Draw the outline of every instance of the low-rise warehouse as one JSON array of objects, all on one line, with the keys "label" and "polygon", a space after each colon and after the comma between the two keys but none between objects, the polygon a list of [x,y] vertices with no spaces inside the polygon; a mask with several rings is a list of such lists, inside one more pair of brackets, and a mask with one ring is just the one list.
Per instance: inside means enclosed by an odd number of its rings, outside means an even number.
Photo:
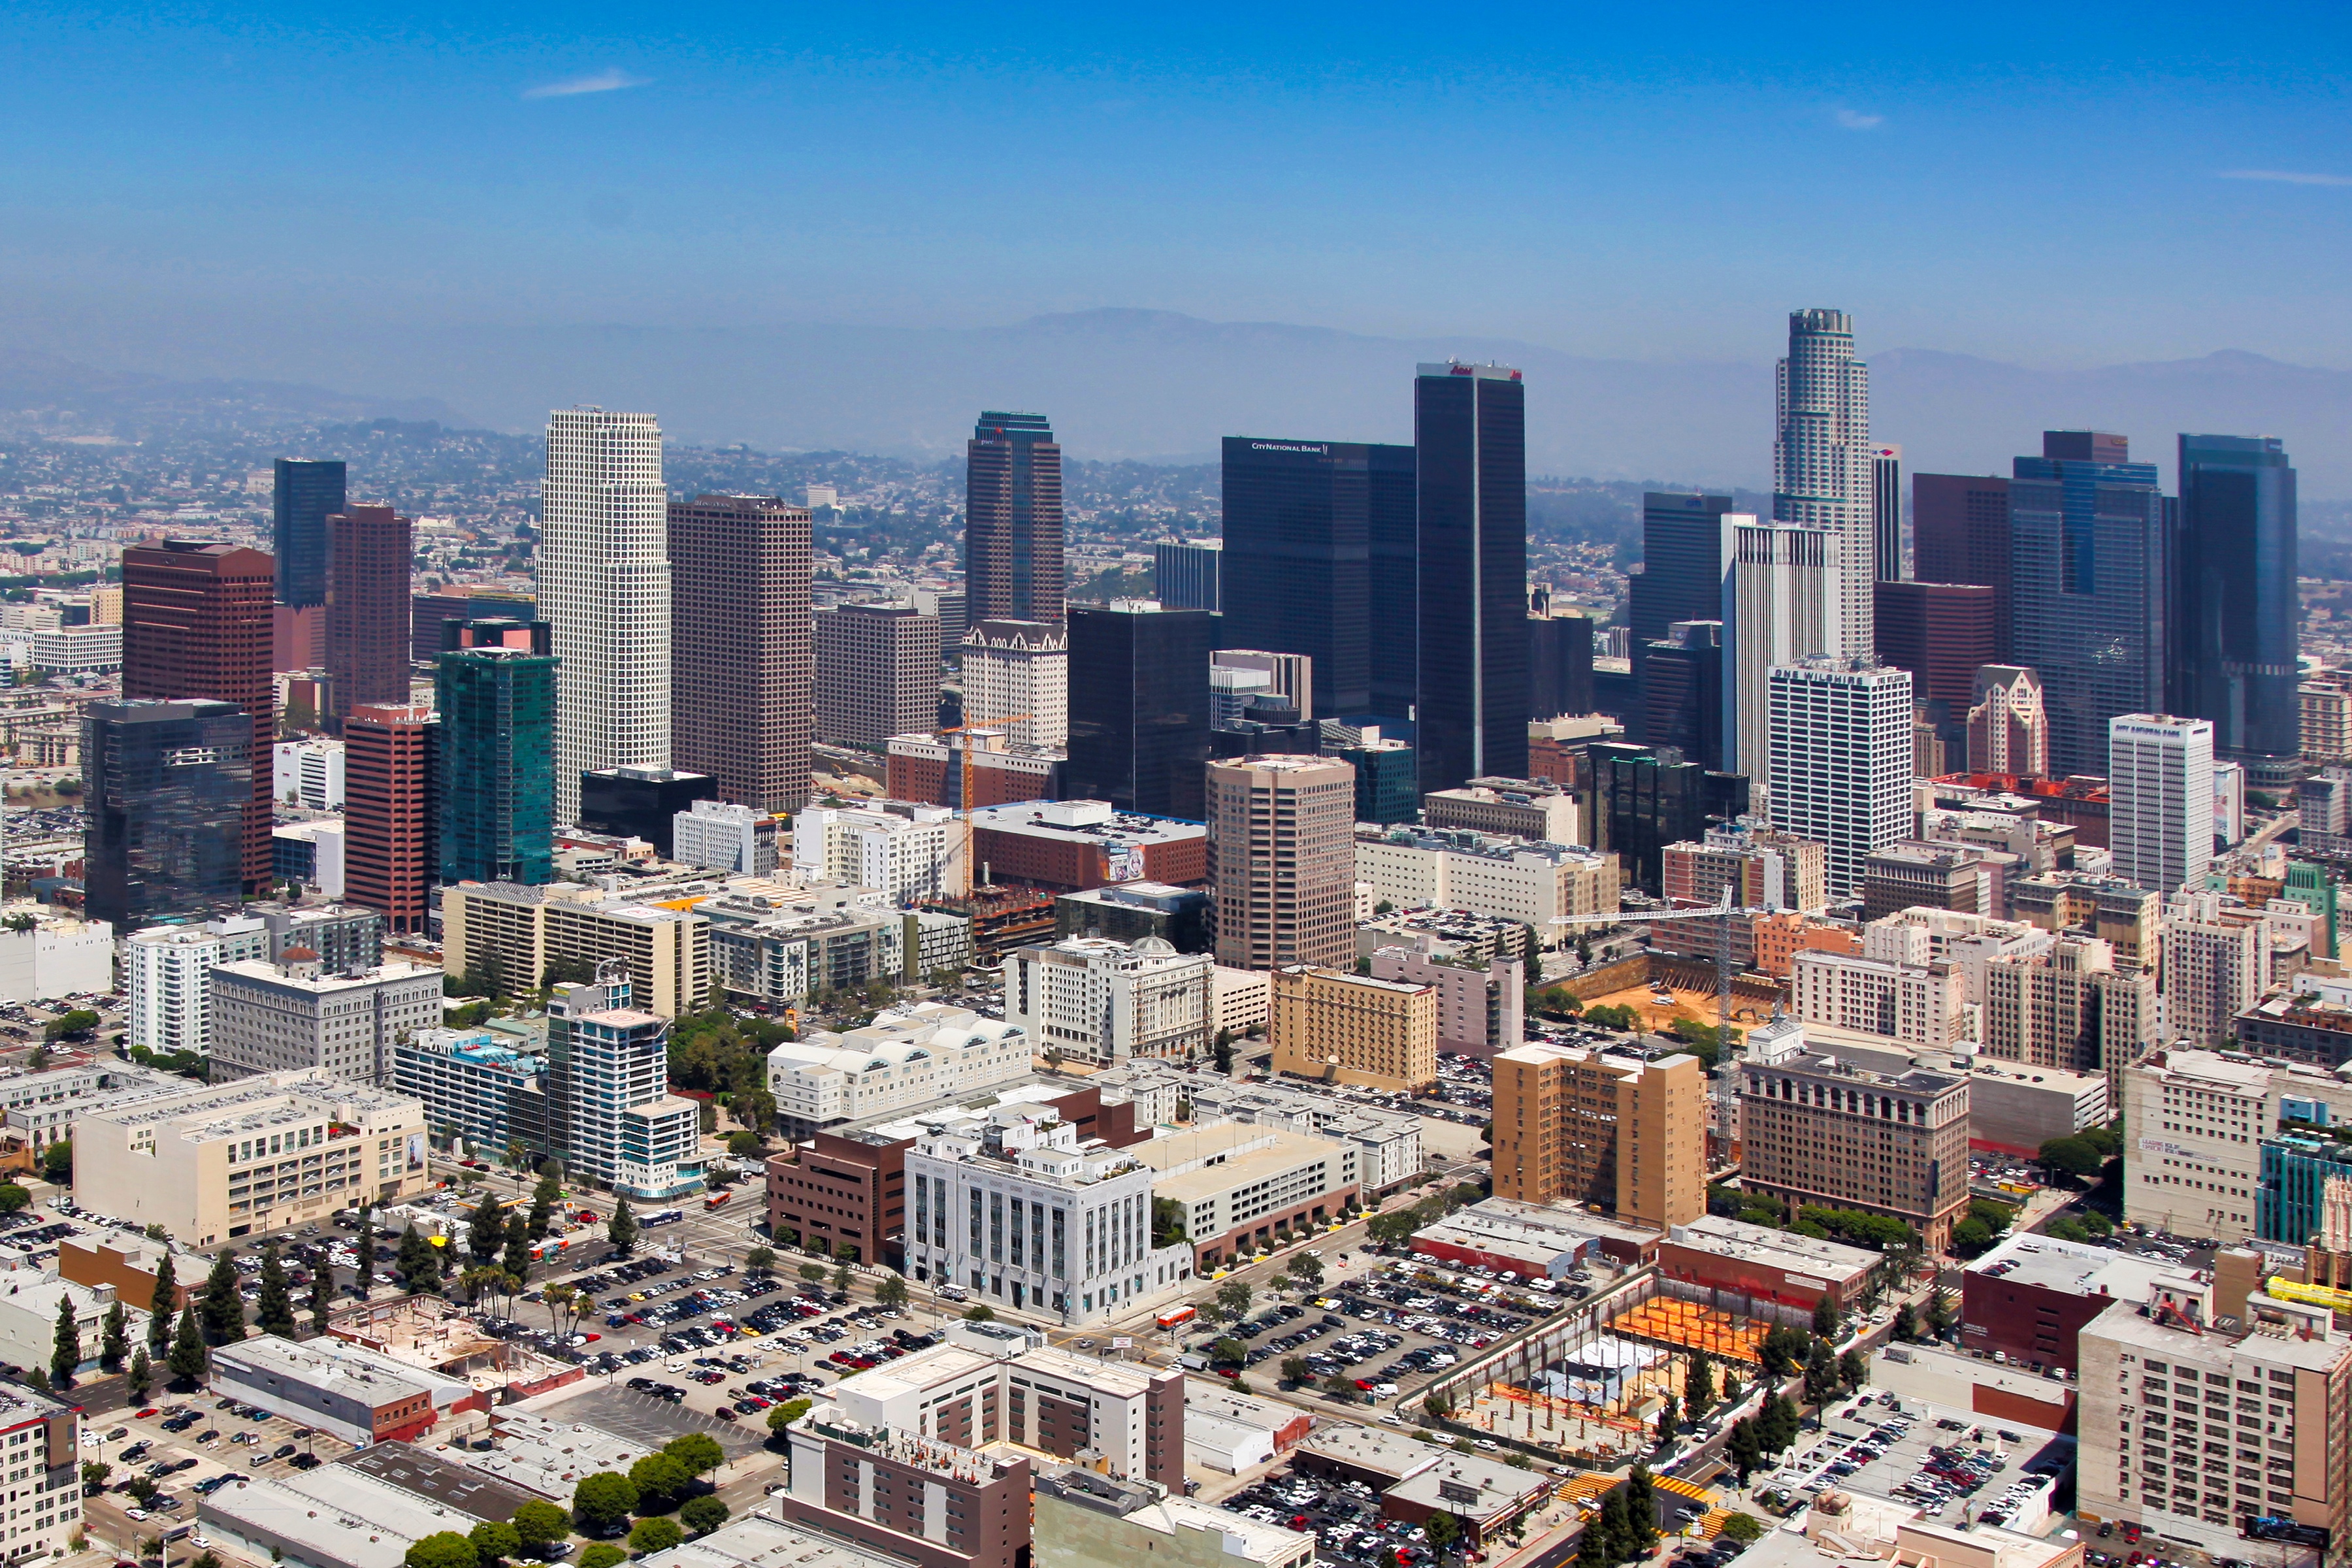
[{"label": "low-rise warehouse", "polygon": [[465,1381],[415,1367],[329,1337],[299,1344],[269,1335],[215,1348],[211,1353],[211,1389],[325,1432],[356,1447],[415,1437],[431,1430],[440,1417],[459,1409],[488,1409],[488,1400]]},{"label": "low-rise warehouse", "polygon": [[1843,1312],[1857,1308],[1873,1270],[1885,1261],[1879,1252],[1709,1215],[1674,1228],[1659,1249],[1659,1268],[1667,1277],[1714,1289],[1809,1310],[1827,1295]]}]

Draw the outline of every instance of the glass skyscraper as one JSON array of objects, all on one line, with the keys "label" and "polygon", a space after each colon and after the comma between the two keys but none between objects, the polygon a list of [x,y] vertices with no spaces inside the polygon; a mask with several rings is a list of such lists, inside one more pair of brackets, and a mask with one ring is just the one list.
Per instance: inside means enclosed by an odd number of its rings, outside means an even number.
[{"label": "glass skyscraper", "polygon": [[327,518],[344,512],[347,500],[347,465],[341,459],[279,458],[274,461],[273,519],[273,551],[276,563],[276,601],[290,606],[322,605],[328,602],[329,544]]},{"label": "glass skyscraper", "polygon": [[2217,752],[2225,757],[2286,769],[2299,754],[2296,473],[2277,438],[2182,434],[2179,438],[2180,491],[2169,560],[2168,711],[2212,721]]},{"label": "glass skyscraper", "polygon": [[1068,742],[1063,790],[1069,798],[1107,800],[1118,809],[1203,821],[1205,807],[1205,766],[1211,752],[1209,660],[1215,618],[1206,612],[1079,605],[1069,613]]},{"label": "glass skyscraper", "polygon": [[1448,363],[1421,364],[1415,383],[1418,548],[1418,687],[1414,737],[1423,792],[1454,788],[1478,775],[1524,776],[1528,763],[1528,654],[1526,576],[1526,502],[1523,381],[1517,368]]},{"label": "glass skyscraper", "polygon": [[2054,777],[2107,773],[2108,721],[2120,714],[2165,712],[2167,501],[2158,489],[2156,465],[2131,462],[2125,436],[2093,431],[2048,431],[2041,458],[2015,458],[2009,491],[2013,662],[2040,670],[2049,726],[2050,767]]},{"label": "glass skyscraper", "polygon": [[438,769],[440,882],[468,880],[540,885],[551,881],[554,820],[556,669],[548,622],[485,621],[446,623],[436,673],[436,708],[440,716]]},{"label": "glass skyscraper", "polygon": [[256,735],[252,720],[238,704],[220,701],[93,701],[84,715],[82,764],[88,785],[85,871],[87,913],[125,933],[169,916],[197,918],[236,911],[240,906],[244,864],[244,823],[254,792]]}]

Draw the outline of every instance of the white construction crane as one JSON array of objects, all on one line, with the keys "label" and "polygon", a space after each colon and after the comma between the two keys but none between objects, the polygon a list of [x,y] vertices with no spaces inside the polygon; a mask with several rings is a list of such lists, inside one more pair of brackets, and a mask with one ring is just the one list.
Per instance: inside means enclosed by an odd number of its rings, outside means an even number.
[{"label": "white construction crane", "polygon": [[1554,918],[1548,923],[1560,927],[1659,922],[1664,921],[1713,920],[1718,921],[1717,963],[1718,1015],[1718,1049],[1727,1042],[1731,977],[1729,930],[1732,915],[1762,912],[1733,906],[1731,887],[1727,884],[1717,903],[1706,908],[1646,912],[1620,910],[1615,913]]}]

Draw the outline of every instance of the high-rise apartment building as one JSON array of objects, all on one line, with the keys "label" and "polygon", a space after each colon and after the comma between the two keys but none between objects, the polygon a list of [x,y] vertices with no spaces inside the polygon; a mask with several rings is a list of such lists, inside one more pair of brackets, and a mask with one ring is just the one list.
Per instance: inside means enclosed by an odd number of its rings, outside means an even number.
[{"label": "high-rise apartment building", "polygon": [[2213,721],[2218,753],[2255,765],[2258,782],[2274,788],[2289,783],[2299,747],[2297,688],[2301,606],[2297,591],[2296,476],[2278,438],[2182,434],[2179,438],[2179,496],[2168,564],[2170,585],[2166,617],[2168,709]]},{"label": "high-rise apartment building", "polygon": [[669,1094],[667,1083],[668,1018],[638,1008],[632,979],[622,964],[605,962],[593,984],[554,986],[547,1007],[550,1121],[567,1169],[627,1196],[643,1200],[664,1200],[703,1189],[705,1169],[700,1149],[698,1109],[694,1101]]},{"label": "high-rise apartment building", "polygon": [[1270,976],[1269,1037],[1275,1073],[1322,1082],[1369,1087],[1391,1093],[1419,1094],[1436,1081],[1439,995],[1436,986],[1423,981],[1376,978],[1337,968],[1296,964],[1276,969]]},{"label": "high-rise apartment building", "polygon": [[893,734],[934,731],[939,722],[940,622],[910,604],[845,604],[814,616],[814,733],[824,742],[882,749]]},{"label": "high-rise apartment building", "polygon": [[346,510],[346,463],[341,459],[279,458],[275,459],[273,498],[274,601],[290,607],[319,606],[328,603],[330,558],[329,519]]},{"label": "high-rise apartment building", "polygon": [[2116,968],[2111,945],[2094,937],[2063,935],[2042,952],[1999,954],[1984,963],[1981,1031],[1983,1055],[1994,1059],[2088,1075],[2107,1075],[2111,1081],[2160,1039],[2155,975],[2151,971]]},{"label": "high-rise apartment building", "polygon": [[667,548],[672,574],[672,762],[676,767],[712,776],[721,798],[771,813],[798,810],[809,798],[814,668],[811,601],[812,524],[809,510],[770,497],[708,494],[667,505]]},{"label": "high-rise apartment building", "polygon": [[998,730],[1015,746],[1059,750],[1068,740],[1069,637],[1065,622],[992,620],[976,624],[962,638],[961,661],[964,725]]},{"label": "high-rise apartment building", "polygon": [[667,551],[667,509],[661,431],[654,415],[576,407],[550,414],[537,557],[539,616],[553,626],[551,650],[558,662],[554,775],[556,817],[566,824],[576,820],[582,773],[613,766],[667,767],[671,760],[672,586]]},{"label": "high-rise apartment building", "polygon": [[1168,609],[1222,610],[1223,539],[1196,539],[1186,541],[1160,541],[1154,544],[1154,596]]},{"label": "high-rise apartment building", "polygon": [[2185,887],[2201,890],[2213,847],[2213,726],[2210,721],[2154,713],[2127,713],[2109,721],[2106,768],[2110,798],[2109,844],[2116,875],[2151,891],[2168,895]]},{"label": "high-rise apartment building", "polygon": [[983,412],[968,444],[965,567],[968,626],[992,619],[1056,621],[1065,617],[1066,580],[1061,452],[1045,416],[1038,414]]},{"label": "high-rise apartment building", "polygon": [[1725,770],[1748,774],[1759,796],[1769,788],[1769,670],[1809,656],[1832,653],[1843,641],[1839,626],[1842,544],[1838,535],[1824,528],[1761,522],[1744,514],[1727,514],[1725,522],[1731,534],[1731,558],[1723,595],[1725,655]]},{"label": "high-rise apartment building", "polygon": [[1372,710],[1372,644],[1388,632],[1372,613],[1372,542],[1375,532],[1392,533],[1412,527],[1416,461],[1412,448],[1357,443],[1231,437],[1222,446],[1225,572],[1221,584],[1225,641],[1236,646],[1306,655],[1313,663],[1321,689],[1316,707],[1301,704],[1301,711],[1351,714]]},{"label": "high-rise apartment building", "polygon": [[493,620],[444,623],[445,646],[436,668],[438,834],[438,879],[445,885],[468,880],[540,885],[552,881],[558,678],[549,623]]},{"label": "high-rise apartment building", "polygon": [[1903,553],[1902,448],[1899,445],[1879,445],[1871,449],[1873,478],[1874,574],[1879,583],[1905,580]]},{"label": "high-rise apartment building", "polygon": [[2029,667],[1987,664],[1975,672],[1968,714],[1968,771],[2041,778],[2049,776],[2048,721],[2039,673]]},{"label": "high-rise apartment building", "polygon": [[1813,309],[1790,313],[1789,353],[1778,365],[1773,513],[1775,521],[1826,530],[1837,538],[1834,640],[1824,651],[1847,658],[1869,658],[1874,647],[1872,585],[1875,576],[1875,472],[1870,434],[1868,366],[1854,359],[1852,320],[1844,311]]},{"label": "high-rise apartment building", "polygon": [[1449,788],[1481,775],[1525,776],[1527,767],[1528,677],[1524,384],[1518,369],[1457,363],[1420,364],[1415,383],[1418,546],[1418,682],[1415,742],[1423,792]]},{"label": "high-rise apartment building", "polygon": [[125,622],[122,696],[128,700],[228,701],[247,712],[255,733],[247,751],[252,795],[242,830],[242,878],[247,894],[267,894],[274,880],[270,838],[273,821],[271,751],[277,720],[272,660],[272,598],[276,582],[273,558],[245,547],[195,541],[167,541],[159,545],[128,547],[122,553]]},{"label": "high-rise apartment building", "polygon": [[229,914],[203,923],[156,926],[127,934],[120,944],[127,992],[126,1044],[158,1053],[189,1051],[208,1056],[212,1043],[210,972],[220,964],[268,956],[270,934],[258,918]]},{"label": "high-rise apartment building", "polygon": [[2319,762],[2352,762],[2352,671],[2337,666],[2313,670],[2297,689],[2299,749],[2302,756]]},{"label": "high-rise apartment building", "polygon": [[1921,473],[1913,477],[1913,576],[1922,581],[1989,585],[1993,591],[1997,660],[2011,658],[2012,595],[2009,479],[1995,476],[1967,476]]},{"label": "high-rise apartment building", "polygon": [[1300,964],[1349,964],[1354,960],[1354,769],[1344,762],[1310,756],[1270,755],[1216,762],[1206,766],[1209,879],[1216,903],[1218,963],[1232,969],[1268,970]]},{"label": "high-rise apartment building", "polygon": [[1685,1054],[1530,1044],[1500,1052],[1493,1058],[1494,1195],[1533,1204],[1596,1204],[1624,1220],[1665,1229],[1706,1214],[1706,1074],[1696,1058]]},{"label": "high-rise apartment building", "polygon": [[1898,1072],[1870,1071],[1832,1055],[1806,1053],[1801,1028],[1793,1028],[1769,1045],[1755,1046],[1738,1064],[1744,1191],[1796,1210],[1806,1205],[1856,1208],[1900,1220],[1918,1232],[1929,1249],[1942,1249],[1969,1202],[1969,1084],[1966,1077],[1914,1068]]},{"label": "high-rise apartment building", "polygon": [[345,897],[350,902],[381,911],[388,930],[407,934],[427,930],[430,891],[441,870],[437,842],[440,811],[436,749],[440,721],[430,708],[404,705],[355,705],[346,717]]},{"label": "high-rise apartment building", "polygon": [[358,704],[405,703],[408,699],[412,605],[411,591],[412,521],[388,506],[352,505],[327,519],[330,545],[326,666],[330,679],[330,726],[339,730],[345,716]]},{"label": "high-rise apartment building", "polygon": [[1769,671],[1769,815],[1781,830],[1824,844],[1827,889],[1833,899],[1861,891],[1867,856],[1908,835],[1912,825],[1912,679],[1908,671],[1860,660],[1816,656]]},{"label": "high-rise apartment building", "polygon": [[243,879],[244,827],[252,809],[254,760],[251,721],[235,705],[215,702],[92,702],[84,715],[81,758],[86,785],[85,878],[87,914],[126,932],[163,919],[234,911],[247,885]]},{"label": "high-rise apartment building", "polygon": [[1106,801],[1121,810],[1200,821],[1204,818],[1203,767],[1211,752],[1209,665],[1216,619],[1207,612],[1162,610],[1149,602],[1121,601],[1106,607],[1077,606],[1069,615],[1069,739],[1064,786],[1068,797]]},{"label": "high-rise apartment building", "polygon": [[2099,773],[2106,762],[2106,723],[2118,714],[2164,711],[2167,510],[2154,464],[2130,462],[2126,437],[2093,431],[2048,431],[2042,458],[2017,457],[2010,489],[2012,567],[2011,660],[2040,671],[2051,728],[2051,766],[2056,776]]}]

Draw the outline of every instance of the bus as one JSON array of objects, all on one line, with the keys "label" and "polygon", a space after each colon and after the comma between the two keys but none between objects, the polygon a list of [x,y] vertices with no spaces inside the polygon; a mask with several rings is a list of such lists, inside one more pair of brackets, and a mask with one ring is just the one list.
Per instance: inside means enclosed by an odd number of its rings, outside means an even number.
[{"label": "bus", "polygon": [[1160,1330],[1171,1330],[1198,1318],[1194,1308],[1189,1305],[1181,1305],[1156,1315],[1155,1321]]},{"label": "bus", "polygon": [[649,1213],[640,1219],[640,1226],[646,1228],[681,1222],[685,1216],[681,1209],[670,1208]]},{"label": "bus", "polygon": [[706,1198],[704,1205],[707,1211],[718,1209],[727,1205],[732,1197],[732,1191],[721,1191]]}]

